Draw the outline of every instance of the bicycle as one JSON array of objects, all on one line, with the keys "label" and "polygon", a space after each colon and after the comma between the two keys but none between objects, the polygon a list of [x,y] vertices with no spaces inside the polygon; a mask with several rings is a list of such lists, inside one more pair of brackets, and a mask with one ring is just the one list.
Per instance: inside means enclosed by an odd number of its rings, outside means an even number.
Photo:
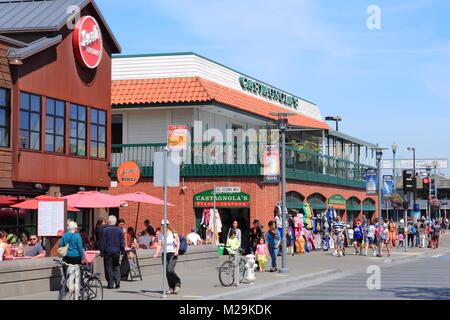
[{"label": "bicycle", "polygon": [[[235,268],[234,255],[229,255],[229,259],[222,264],[219,268],[219,280],[223,287],[228,287],[232,286],[235,282]],[[239,283],[242,283],[244,279],[246,271],[244,259],[240,258],[239,261],[239,272],[240,276]],[[240,256],[244,254],[245,250],[239,248],[239,254]],[[224,248],[229,248],[228,246]]]},{"label": "bicycle", "polygon": [[[93,272],[93,267],[92,263],[87,265],[80,265],[80,275],[81,279],[80,284],[80,290],[78,300],[103,300],[103,287],[101,282],[99,278],[100,274]],[[75,300],[75,292],[69,290],[68,283],[68,274],[67,270],[71,265],[61,260],[53,260],[63,267],[63,277],[62,286],[58,294],[58,300]]]}]

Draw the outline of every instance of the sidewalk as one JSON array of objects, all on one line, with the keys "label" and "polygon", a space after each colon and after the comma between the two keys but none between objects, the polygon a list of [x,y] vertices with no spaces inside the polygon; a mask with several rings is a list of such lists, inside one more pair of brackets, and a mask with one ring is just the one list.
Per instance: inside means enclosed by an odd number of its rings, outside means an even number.
[{"label": "sidewalk", "polygon": [[[182,289],[180,294],[168,296],[167,300],[216,299],[260,299],[266,291],[287,290],[291,287],[296,287],[313,283],[321,282],[346,276],[353,273],[365,271],[369,265],[380,265],[404,263],[412,259],[425,258],[450,253],[450,233],[448,232],[441,237],[440,249],[435,250],[424,248],[409,248],[405,253],[402,248],[393,250],[390,258],[384,258],[353,256],[354,248],[347,248],[347,257],[334,257],[331,252],[315,252],[300,256],[288,256],[287,263],[289,270],[288,274],[271,273],[267,272],[263,273],[256,272],[256,280],[254,284],[242,284],[238,287],[223,288],[219,282],[217,268],[209,267],[194,269],[178,268],[177,272],[182,280]],[[160,300],[162,292],[162,275],[145,276],[144,281],[122,282],[120,290],[112,290],[104,289],[104,300]],[[40,294],[17,297],[11,299],[36,300],[56,300],[57,292],[48,292]],[[277,264],[281,267],[281,256]]]}]

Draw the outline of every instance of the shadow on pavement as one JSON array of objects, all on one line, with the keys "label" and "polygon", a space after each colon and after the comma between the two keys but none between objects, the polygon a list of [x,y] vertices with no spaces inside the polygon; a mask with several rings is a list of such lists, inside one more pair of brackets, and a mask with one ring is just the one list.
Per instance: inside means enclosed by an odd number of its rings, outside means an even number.
[{"label": "shadow on pavement", "polygon": [[404,287],[385,290],[381,291],[394,293],[396,297],[404,299],[423,300],[450,300],[450,288],[435,288],[413,287]]}]

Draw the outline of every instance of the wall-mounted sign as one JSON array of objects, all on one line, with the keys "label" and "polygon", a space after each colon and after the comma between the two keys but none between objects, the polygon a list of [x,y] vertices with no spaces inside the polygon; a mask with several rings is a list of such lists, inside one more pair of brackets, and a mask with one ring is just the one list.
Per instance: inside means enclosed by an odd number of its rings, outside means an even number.
[{"label": "wall-mounted sign", "polygon": [[43,237],[61,237],[64,235],[65,223],[65,214],[66,210],[65,205],[65,200],[59,201],[38,201],[38,236]]},{"label": "wall-mounted sign", "polygon": [[131,186],[135,185],[139,181],[140,175],[141,174],[139,166],[134,162],[128,161],[130,162],[125,162],[120,165],[117,171],[117,176],[119,184],[123,185],[124,186]]},{"label": "wall-mounted sign", "polygon": [[172,150],[186,150],[188,145],[188,126],[183,126],[169,125],[168,130],[168,148]]},{"label": "wall-mounted sign", "polygon": [[339,195],[334,195],[328,199],[328,204],[331,205],[336,205],[345,206],[346,204],[346,200],[343,196]]},{"label": "wall-mounted sign", "polygon": [[263,169],[264,183],[272,183],[279,184],[280,168],[280,154],[279,149],[277,145],[267,145],[266,148],[263,159],[263,165],[264,163]]},{"label": "wall-mounted sign", "polygon": [[298,110],[299,103],[299,99],[293,96],[254,80],[250,79],[246,77],[240,77],[239,81],[242,88],[244,90],[260,96],[285,105]]},{"label": "wall-mounted sign", "polygon": [[373,169],[368,169],[366,172],[366,194],[369,195],[376,195],[378,192],[378,183],[377,170]]},{"label": "wall-mounted sign", "polygon": [[103,41],[100,26],[96,19],[91,16],[82,16],[76,25],[73,34],[73,43],[75,55],[79,63],[83,68],[94,69],[98,67],[102,59],[103,53]]},{"label": "wall-mounted sign", "polygon": [[[242,193],[228,193],[216,194],[216,207],[229,208],[250,208],[250,195],[240,192]],[[213,190],[209,190],[198,194],[194,196],[194,207],[201,208],[212,208],[214,205],[214,197]]]},{"label": "wall-mounted sign", "polygon": [[215,187],[215,190],[216,194],[227,193],[241,193],[241,187]]}]

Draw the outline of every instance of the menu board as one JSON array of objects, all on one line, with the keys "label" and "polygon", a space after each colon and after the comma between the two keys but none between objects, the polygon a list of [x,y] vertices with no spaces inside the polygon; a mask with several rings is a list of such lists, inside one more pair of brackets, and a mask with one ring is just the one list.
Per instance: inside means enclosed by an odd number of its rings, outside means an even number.
[{"label": "menu board", "polygon": [[43,237],[60,237],[64,234],[65,220],[65,201],[38,201],[38,236]]}]

